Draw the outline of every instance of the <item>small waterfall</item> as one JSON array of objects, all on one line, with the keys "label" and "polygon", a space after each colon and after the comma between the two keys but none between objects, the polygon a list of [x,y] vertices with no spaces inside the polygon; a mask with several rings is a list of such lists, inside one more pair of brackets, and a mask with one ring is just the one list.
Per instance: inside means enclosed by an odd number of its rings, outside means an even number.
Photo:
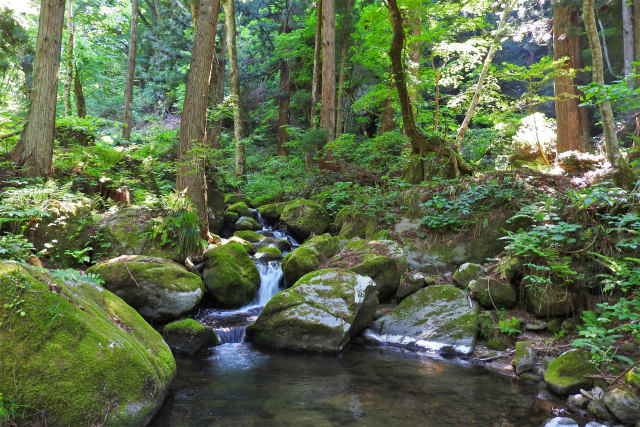
[{"label": "small waterfall", "polygon": [[255,300],[254,299],[253,304],[261,307],[265,306],[274,295],[279,292],[283,276],[282,267],[281,263],[277,261],[271,261],[267,263],[256,263],[256,265],[260,274],[261,282],[259,290]]},{"label": "small waterfall", "polygon": [[216,333],[220,340],[221,344],[236,343],[241,343],[245,341],[246,330],[246,326],[232,326],[228,327],[224,327],[215,329],[215,333]]}]

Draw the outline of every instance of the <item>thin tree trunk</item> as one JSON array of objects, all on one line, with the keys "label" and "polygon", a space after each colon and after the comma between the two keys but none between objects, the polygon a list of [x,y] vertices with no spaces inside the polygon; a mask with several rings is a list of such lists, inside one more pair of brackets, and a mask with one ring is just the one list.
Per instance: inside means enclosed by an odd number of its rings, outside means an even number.
[{"label": "thin tree trunk", "polygon": [[322,31],[322,91],[321,102],[320,125],[322,128],[326,129],[329,142],[335,138],[336,125],[335,121],[336,115],[336,91],[335,54],[335,0],[323,0]]},{"label": "thin tree trunk", "polygon": [[421,58],[421,45],[420,41],[416,40],[421,34],[422,27],[421,14],[421,10],[412,12],[409,21],[410,33],[414,40],[409,45],[409,60],[407,70],[410,77],[409,90],[412,100],[412,108],[414,119],[417,120],[417,107],[419,100],[419,74]]},{"label": "thin tree trunk", "polygon": [[[288,151],[285,145],[288,141],[288,133],[287,128],[290,123],[290,99],[291,82],[290,67],[286,59],[281,57],[279,66],[280,70],[279,116],[278,124],[276,153],[280,156],[287,155]],[[284,6],[285,8],[282,25],[282,34],[290,34],[290,10],[289,0],[285,0]]]},{"label": "thin tree trunk", "polygon": [[393,97],[389,97],[384,100],[383,108],[380,115],[380,122],[378,130],[378,136],[382,135],[387,132],[392,131],[394,126],[393,124],[394,114]]},{"label": "thin tree trunk", "polygon": [[577,11],[571,6],[556,4],[553,9],[553,46],[554,60],[559,60],[563,58],[568,58],[563,65],[565,72],[554,76],[555,107],[557,123],[557,152],[560,153],[572,150],[583,152],[587,135],[584,135],[586,116],[586,112],[583,107],[579,107],[579,94],[573,78],[570,74],[571,70],[581,69],[581,40],[575,29],[578,23]]},{"label": "thin tree trunk", "polygon": [[[492,43],[484,63],[480,74],[475,92],[468,110],[462,124],[459,129],[456,137],[455,146],[459,150],[465,133],[472,119],[483,89],[484,81],[487,75],[495,54],[499,41],[495,39]],[[498,38],[506,23],[509,15],[516,2],[512,0],[508,0],[503,11],[497,30]]]},{"label": "thin tree trunk", "polygon": [[[614,119],[611,105],[609,101],[605,99],[598,104],[602,119],[602,124],[604,133],[607,156],[614,170],[614,179],[617,185],[627,189],[632,188],[635,183],[636,178],[631,168],[623,158],[618,146]],[[583,0],[583,18],[592,54],[593,81],[600,85],[604,86],[604,73],[603,56],[599,38],[597,32],[596,19],[594,11],[594,0]]]},{"label": "thin tree trunk", "polygon": [[[220,35],[220,40],[217,46],[219,50],[216,56],[215,66],[216,68],[216,81],[211,83],[210,98],[214,106],[219,107],[224,100],[225,59],[225,42],[223,32]],[[220,140],[222,132],[222,118],[217,118],[207,133],[208,145],[215,149],[220,149]]]},{"label": "thin tree trunk", "polygon": [[633,31],[632,12],[631,6],[629,4],[629,0],[621,0],[622,16],[623,46],[624,75],[629,85],[633,86],[633,82],[630,78],[633,73],[634,49]]},{"label": "thin tree trunk", "polygon": [[322,57],[322,27],[323,5],[323,0],[317,0],[316,13],[317,17],[316,22],[316,27],[314,47],[314,57],[312,83],[311,94],[311,104],[310,125],[311,129],[317,127],[316,116],[318,113],[318,105],[320,98],[320,85]]},{"label": "thin tree trunk", "polygon": [[195,29],[194,41],[189,72],[187,78],[185,98],[182,114],[178,152],[178,172],[176,186],[177,191],[185,191],[198,210],[201,237],[207,240],[209,230],[208,219],[207,186],[205,174],[206,122],[209,90],[212,78],[215,49],[214,43],[219,12],[219,0],[200,0],[197,14],[198,24]]},{"label": "thin tree trunk", "polygon": [[65,0],[42,0],[41,5],[34,66],[31,102],[25,129],[20,142],[14,150],[11,157],[20,165],[26,166],[28,176],[49,176],[52,172],[52,159],[54,142],[55,124],[56,100],[58,85],[58,74],[60,66],[61,46],[64,18]]},{"label": "thin tree trunk", "polygon": [[74,37],[73,11],[72,6],[72,0],[68,0],[68,14],[67,27],[68,39],[66,65],[66,77],[63,90],[64,102],[64,113],[65,117],[71,115],[71,88],[73,75]]},{"label": "thin tree trunk", "polygon": [[235,158],[235,177],[243,177],[245,173],[245,152],[243,139],[245,135],[242,107],[240,96],[240,86],[239,71],[237,59],[235,15],[234,0],[222,0],[223,7],[226,21],[226,40],[229,64],[229,77],[231,90],[234,120]]},{"label": "thin tree trunk", "polygon": [[352,0],[346,0],[344,20],[344,30],[341,48],[341,62],[338,83],[337,114],[336,112],[336,136],[340,136],[345,131],[345,94],[346,72],[347,68],[346,65],[348,61],[349,45],[351,30],[351,18]]},{"label": "thin tree trunk", "polygon": [[616,76],[612,68],[611,62],[609,57],[604,27],[601,20],[598,17],[597,22],[600,27],[600,31],[602,35],[602,52],[604,56],[604,60],[606,61],[607,68],[611,76]]},{"label": "thin tree trunk", "polygon": [[639,63],[635,67],[636,78],[635,79],[635,87],[636,89],[640,88],[640,0],[633,0],[633,36],[634,58]]},{"label": "thin tree trunk", "polygon": [[78,117],[82,118],[86,117],[87,112],[86,109],[86,104],[81,81],[77,67],[75,65],[74,76],[74,87],[73,89],[76,102],[76,108]]},{"label": "thin tree trunk", "polygon": [[438,132],[439,127],[440,105],[441,94],[440,93],[440,86],[439,86],[441,74],[441,70],[436,68],[432,59],[432,67],[434,74],[435,98],[435,102],[434,125],[434,132]]},{"label": "thin tree trunk", "polygon": [[132,124],[132,110],[133,88],[135,69],[136,53],[137,33],[138,11],[138,0],[132,0],[131,7],[132,7],[131,14],[130,39],[127,66],[127,72],[124,102],[124,117],[123,140],[130,140]]}]

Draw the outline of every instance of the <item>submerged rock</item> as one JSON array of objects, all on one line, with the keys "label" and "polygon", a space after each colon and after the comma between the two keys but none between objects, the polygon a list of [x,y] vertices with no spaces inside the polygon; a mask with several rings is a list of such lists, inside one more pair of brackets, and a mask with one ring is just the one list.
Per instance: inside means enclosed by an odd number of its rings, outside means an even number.
[{"label": "submerged rock", "polygon": [[316,271],[303,276],[294,286],[275,295],[265,307],[254,324],[247,327],[247,337],[254,343],[281,349],[314,351],[319,352],[340,352],[351,338],[359,334],[372,320],[378,305],[377,295],[375,283],[369,278],[348,271],[337,269],[326,269]]},{"label": "submerged rock", "polygon": [[260,277],[258,269],[243,246],[238,243],[227,243],[207,251],[204,256],[205,264],[203,275],[205,286],[215,303],[222,307],[233,308],[248,304],[255,298],[260,284]]},{"label": "submerged rock", "polygon": [[[116,295],[95,284],[76,280],[64,282],[52,276],[48,272],[10,262],[0,262],[0,388],[1,392],[13,401],[46,415],[48,425],[112,425],[143,426],[148,423],[163,401],[176,372],[176,365],[169,348],[158,333],[132,308]],[[17,296],[22,301],[15,306]]]},{"label": "submerged rock", "polygon": [[477,322],[478,306],[470,302],[463,291],[451,285],[437,285],[424,288],[402,300],[393,312],[378,319],[364,333],[364,337],[372,342],[408,348],[417,350],[453,352],[466,355],[471,353],[475,345]]},{"label": "submerged rock", "polygon": [[403,251],[397,243],[391,240],[369,241],[359,239],[349,242],[344,249],[329,261],[328,267],[343,268],[372,278],[378,287],[379,299],[382,303],[388,301],[395,296],[402,276],[408,270],[406,258]]},{"label": "submerged rock", "polygon": [[292,252],[286,255],[283,260],[283,272],[285,280],[288,286],[293,285],[299,278],[316,269],[339,251],[339,239],[327,233],[310,239]]},{"label": "submerged rock", "polygon": [[163,328],[162,335],[166,342],[174,353],[189,354],[194,354],[210,347],[219,345],[220,341],[218,337],[212,329],[191,318],[173,322],[168,324]]},{"label": "submerged rock", "polygon": [[306,239],[312,234],[321,234],[326,230],[329,224],[330,218],[328,213],[321,205],[316,202],[308,200],[297,200],[287,204],[281,214],[280,220],[286,224],[298,238]]},{"label": "submerged rock", "polygon": [[104,281],[104,287],[122,298],[148,320],[157,321],[163,321],[172,320],[193,309],[201,300],[204,294],[201,277],[189,271],[183,267],[171,261],[166,259],[134,255],[125,255],[93,266],[87,269],[88,273],[98,274]]},{"label": "submerged rock", "polygon": [[598,370],[591,362],[590,354],[583,350],[577,349],[573,349],[562,354],[551,363],[546,370],[544,378],[547,385],[552,391],[558,394],[564,395],[576,393],[582,388],[587,388],[594,384],[592,379],[585,376],[597,374]]},{"label": "submerged rock", "polygon": [[493,309],[512,308],[516,302],[516,294],[515,290],[510,284],[488,277],[481,277],[470,282],[468,286],[472,292],[475,299],[479,302],[481,306],[487,309]]}]

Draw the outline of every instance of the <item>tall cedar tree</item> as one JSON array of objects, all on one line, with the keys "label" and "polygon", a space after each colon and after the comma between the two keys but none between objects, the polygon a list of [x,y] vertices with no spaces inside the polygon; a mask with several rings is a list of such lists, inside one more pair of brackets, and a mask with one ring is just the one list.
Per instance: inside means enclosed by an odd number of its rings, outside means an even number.
[{"label": "tall cedar tree", "polygon": [[52,172],[52,161],[54,141],[55,125],[56,102],[61,52],[61,44],[64,20],[65,0],[42,0],[41,6],[33,74],[33,80],[30,109],[28,114],[26,126],[20,142],[13,151],[11,157],[19,165],[26,167],[26,171],[29,176],[49,176]]},{"label": "tall cedar tree", "polygon": [[205,175],[206,120],[207,114],[208,98],[212,75],[215,51],[215,37],[220,5],[219,0],[200,0],[197,10],[197,23],[195,27],[194,41],[189,72],[187,79],[186,89],[179,136],[178,159],[178,172],[176,186],[177,191],[185,191],[196,207],[198,211],[201,238],[207,239],[209,230],[208,217],[207,185]]},{"label": "tall cedar tree", "polygon": [[[290,66],[286,58],[281,58],[279,61],[280,76],[279,93],[279,115],[277,137],[277,155],[288,155],[286,145],[288,139],[288,135],[287,128],[290,124],[291,84],[291,77]],[[289,34],[291,31],[290,16],[290,4],[289,0],[285,0],[283,7],[282,29],[281,30],[282,34]]]},{"label": "tall cedar tree", "polygon": [[336,123],[336,77],[335,62],[336,58],[335,51],[335,0],[323,0],[322,29],[322,80],[320,123],[320,127],[324,128],[327,132],[329,140],[335,139]]},{"label": "tall cedar tree", "polygon": [[66,64],[66,77],[64,83],[63,91],[64,113],[65,117],[71,115],[71,90],[73,74],[74,41],[73,7],[72,0],[68,0],[68,5],[67,32],[68,36]]},{"label": "tall cedar tree", "polygon": [[346,114],[345,109],[345,89],[350,36],[351,32],[351,18],[352,0],[346,0],[345,11],[343,21],[343,29],[344,27],[341,49],[341,62],[338,83],[337,111],[336,114],[336,136],[339,137],[345,130],[345,118]]},{"label": "tall cedar tree", "polygon": [[124,102],[124,117],[123,140],[129,140],[131,135],[132,121],[132,110],[133,88],[135,70],[136,56],[137,32],[138,10],[138,0],[132,0],[131,7],[131,14],[130,37],[127,66],[127,71],[125,91]]}]

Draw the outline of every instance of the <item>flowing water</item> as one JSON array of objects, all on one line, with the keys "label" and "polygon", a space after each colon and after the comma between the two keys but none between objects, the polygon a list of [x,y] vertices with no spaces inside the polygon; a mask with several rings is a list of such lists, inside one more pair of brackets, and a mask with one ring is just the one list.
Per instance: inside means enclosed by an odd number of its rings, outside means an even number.
[{"label": "flowing water", "polygon": [[[460,360],[447,360],[386,348],[350,346],[340,355],[320,355],[304,353],[268,351],[255,348],[244,340],[246,326],[254,321],[265,304],[283,286],[281,262],[257,263],[261,278],[260,290],[255,300],[247,306],[236,310],[200,309],[195,318],[215,329],[223,344],[199,356],[176,356],[178,371],[173,392],[152,422],[154,427],[203,426],[221,425],[228,426],[341,426],[345,425],[382,426],[410,425],[429,426],[539,426],[550,414],[552,401],[534,385],[522,385]],[[263,234],[288,239],[293,248],[299,244],[284,231],[269,227],[256,215],[263,227]]]}]

